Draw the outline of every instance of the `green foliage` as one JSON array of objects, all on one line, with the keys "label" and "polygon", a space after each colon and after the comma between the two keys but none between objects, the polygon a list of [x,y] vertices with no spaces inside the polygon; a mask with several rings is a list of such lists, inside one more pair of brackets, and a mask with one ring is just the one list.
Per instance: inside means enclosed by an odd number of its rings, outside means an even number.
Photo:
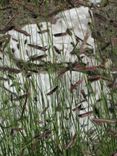
[{"label": "green foliage", "polygon": [[[13,58],[7,43],[6,48],[8,48],[7,53],[11,62],[10,67],[18,67],[22,70],[22,74],[24,78],[22,84],[19,76],[15,73],[8,70],[0,72],[0,78],[6,77],[12,81],[11,86],[15,87],[16,93],[10,91],[4,87],[4,82],[5,81],[1,80],[0,85],[0,147],[0,155],[3,156],[63,156],[108,156],[112,154],[117,148],[117,123],[112,121],[116,121],[117,115],[116,108],[117,110],[117,92],[114,87],[110,87],[110,91],[107,95],[103,92],[104,88],[103,80],[101,83],[101,98],[99,101],[95,101],[95,104],[93,107],[94,112],[93,112],[97,119],[104,119],[109,121],[103,121],[94,122],[93,128],[95,128],[88,131],[86,133],[79,123],[79,117],[74,118],[72,109],[73,95],[70,96],[70,101],[68,101],[68,93],[66,87],[67,83],[66,81],[62,82],[61,80],[56,78],[57,77],[56,70],[62,69],[65,65],[49,64],[44,63],[40,66],[48,73],[50,80],[50,84],[55,86],[60,85],[60,90],[56,90],[55,96],[51,95],[51,111],[48,111],[48,99],[47,95],[45,101],[44,95],[40,93],[39,96],[37,90],[41,90],[36,81],[35,76],[33,72],[27,73],[28,70],[33,71],[41,67],[37,67],[34,63],[25,62],[21,60],[19,62]],[[98,55],[96,57],[100,60],[102,59],[100,53],[100,44],[97,38],[96,43],[98,46],[96,50]],[[110,77],[110,71],[104,70],[99,72],[104,76]],[[90,94],[91,92],[91,82],[87,82],[87,89]],[[75,129],[75,133],[73,135],[70,131],[71,125],[71,121]],[[3,5],[9,2],[4,0],[0,2]],[[38,0],[32,0],[33,2],[38,3]],[[58,94],[61,100],[57,101]],[[43,105],[38,105],[42,100]],[[96,31],[96,26],[92,29]],[[78,102],[81,100],[77,96]],[[108,107],[108,102],[109,100],[110,107]],[[95,93],[92,97],[95,99]],[[77,56],[78,54],[78,50],[76,50]],[[88,98],[91,96],[88,94]],[[110,97],[108,100],[108,95]],[[22,96],[22,92],[24,93]]]}]

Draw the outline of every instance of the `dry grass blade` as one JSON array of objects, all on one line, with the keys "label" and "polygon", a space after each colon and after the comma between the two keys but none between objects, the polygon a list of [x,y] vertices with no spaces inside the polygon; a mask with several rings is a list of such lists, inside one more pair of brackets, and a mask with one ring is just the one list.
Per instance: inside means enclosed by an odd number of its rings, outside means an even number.
[{"label": "dry grass blade", "polygon": [[67,28],[66,33],[71,36],[72,36],[72,31],[71,33],[72,28],[70,29],[71,28]]},{"label": "dry grass blade", "polygon": [[[75,34],[75,38],[77,42],[78,44],[80,41],[83,42],[83,40],[77,36]],[[87,43],[85,44],[90,46],[90,44]]]},{"label": "dry grass blade", "polygon": [[53,46],[54,49],[57,54],[61,54],[61,51],[55,46]]},{"label": "dry grass blade", "polygon": [[109,42],[105,43],[105,44],[102,48],[101,46],[101,51],[103,51],[108,47],[109,47],[111,43]]},{"label": "dry grass blade", "polygon": [[71,7],[79,7],[79,5],[86,7],[88,7],[87,1],[81,0],[68,0],[66,1],[70,4],[68,5],[71,5]]},{"label": "dry grass blade", "polygon": [[116,136],[117,138],[117,131],[109,128],[108,130],[108,134],[115,138]]},{"label": "dry grass blade", "polygon": [[14,30],[20,33],[21,33],[26,36],[31,36],[29,33],[19,28],[16,28],[15,26]]},{"label": "dry grass blade", "polygon": [[0,37],[0,42],[2,42],[6,41],[6,39],[10,38],[10,35],[8,34],[5,35]]},{"label": "dry grass blade", "polygon": [[101,75],[101,79],[109,81],[110,81],[112,80],[106,77],[102,76]]},{"label": "dry grass blade", "polygon": [[29,57],[30,62],[31,61],[35,61],[40,60],[48,56],[45,54],[42,55],[38,55],[40,56],[34,55]]},{"label": "dry grass blade", "polygon": [[45,107],[41,113],[42,114],[46,114],[44,113],[48,110],[49,106],[49,104],[47,107]]},{"label": "dry grass blade", "polygon": [[15,26],[11,26],[9,25],[10,26],[5,26],[5,28],[1,29],[0,30],[1,33],[5,33],[13,29],[14,29]]},{"label": "dry grass blade", "polygon": [[73,84],[71,84],[70,90],[72,93],[74,89],[75,90],[83,81],[84,80],[79,80]]},{"label": "dry grass blade", "polygon": [[25,94],[18,96],[12,100],[17,101],[18,101],[23,99],[30,95],[29,93],[25,93]]},{"label": "dry grass blade", "polygon": [[6,66],[0,66],[0,71],[5,71],[11,73],[16,73],[17,74],[21,72],[21,70],[19,69]]},{"label": "dry grass blade", "polygon": [[17,94],[14,92],[13,92],[5,87],[6,86],[0,86],[2,88],[12,95],[16,97],[17,97]]},{"label": "dry grass blade", "polygon": [[[13,15],[7,23],[5,27],[5,28],[9,26],[10,26],[10,25],[15,19],[19,14],[18,12],[14,15]],[[14,26],[13,25],[13,27],[14,27]],[[7,32],[7,31],[6,30],[6,32]]]},{"label": "dry grass blade", "polygon": [[58,88],[58,86],[55,87],[50,91],[45,95],[50,95],[54,93]]},{"label": "dry grass blade", "polygon": [[25,98],[25,99],[22,110],[20,119],[22,119],[23,116],[26,108],[26,105],[28,101],[28,94]]},{"label": "dry grass blade", "polygon": [[112,81],[108,78],[100,75],[97,75],[93,76],[88,76],[88,81],[92,82],[95,81],[102,79],[103,80]]},{"label": "dry grass blade", "polygon": [[34,136],[34,139],[38,139],[41,140],[46,139],[50,136],[51,132],[52,131],[48,129],[43,132]]},{"label": "dry grass blade", "polygon": [[101,66],[88,66],[90,67],[82,66],[76,66],[72,69],[75,71],[85,72],[86,71],[97,71],[97,69]]},{"label": "dry grass blade", "polygon": [[89,32],[86,32],[85,37],[84,35],[84,39],[81,45],[80,50],[80,54],[84,53],[85,52],[85,48],[87,44],[87,41],[89,37]]},{"label": "dry grass blade", "polygon": [[[79,105],[72,109],[72,111],[77,111],[84,110],[86,109],[82,107],[82,104]],[[84,99],[82,102],[81,100],[81,103],[85,101]]]},{"label": "dry grass blade", "polygon": [[116,124],[117,122],[117,120],[113,120],[105,119],[99,118],[101,119],[97,118],[99,119],[96,118],[94,118],[91,120],[97,124],[106,124],[104,123],[109,124]]},{"label": "dry grass blade", "polygon": [[29,46],[36,49],[44,51],[45,51],[49,50],[45,47],[37,46],[39,45],[28,44],[28,46]]},{"label": "dry grass blade", "polygon": [[93,82],[101,79],[101,76],[99,75],[95,75],[97,76],[88,76],[88,81]]},{"label": "dry grass blade", "polygon": [[70,141],[65,147],[66,150],[74,146],[72,145],[75,145],[77,136],[76,132],[72,137]]},{"label": "dry grass blade", "polygon": [[67,67],[63,69],[58,73],[58,77],[62,76],[64,74],[68,71],[69,71],[69,68]]},{"label": "dry grass blade", "polygon": [[18,42],[18,40],[12,37],[12,41],[13,40],[16,42]]},{"label": "dry grass blade", "polygon": [[86,67],[80,64],[81,63],[76,63],[76,65],[75,63],[73,67],[76,68],[81,68]]},{"label": "dry grass blade", "polygon": [[85,117],[89,116],[93,114],[93,111],[90,111],[88,112],[77,115],[82,118]]},{"label": "dry grass blade", "polygon": [[0,46],[1,50],[0,48],[2,54],[3,53],[4,53],[7,46],[8,46],[10,39],[10,35],[8,34],[1,37],[3,37],[3,41],[2,39],[0,43],[1,48]]},{"label": "dry grass blade", "polygon": [[85,92],[82,88],[81,93],[82,95],[85,100],[88,100],[86,99],[87,95],[85,93]]},{"label": "dry grass blade", "polygon": [[55,37],[59,37],[67,35],[67,32],[62,32],[64,33],[60,33],[54,34]]},{"label": "dry grass blade", "polygon": [[75,38],[77,42],[81,41],[82,42],[84,41],[82,39],[75,35]]},{"label": "dry grass blade", "polygon": [[100,14],[96,13],[92,14],[95,15],[93,16],[104,22],[104,21],[108,21],[106,20],[108,19]]},{"label": "dry grass blade", "polygon": [[39,34],[43,34],[44,33],[49,32],[49,29],[45,29],[45,30],[38,31]]}]

